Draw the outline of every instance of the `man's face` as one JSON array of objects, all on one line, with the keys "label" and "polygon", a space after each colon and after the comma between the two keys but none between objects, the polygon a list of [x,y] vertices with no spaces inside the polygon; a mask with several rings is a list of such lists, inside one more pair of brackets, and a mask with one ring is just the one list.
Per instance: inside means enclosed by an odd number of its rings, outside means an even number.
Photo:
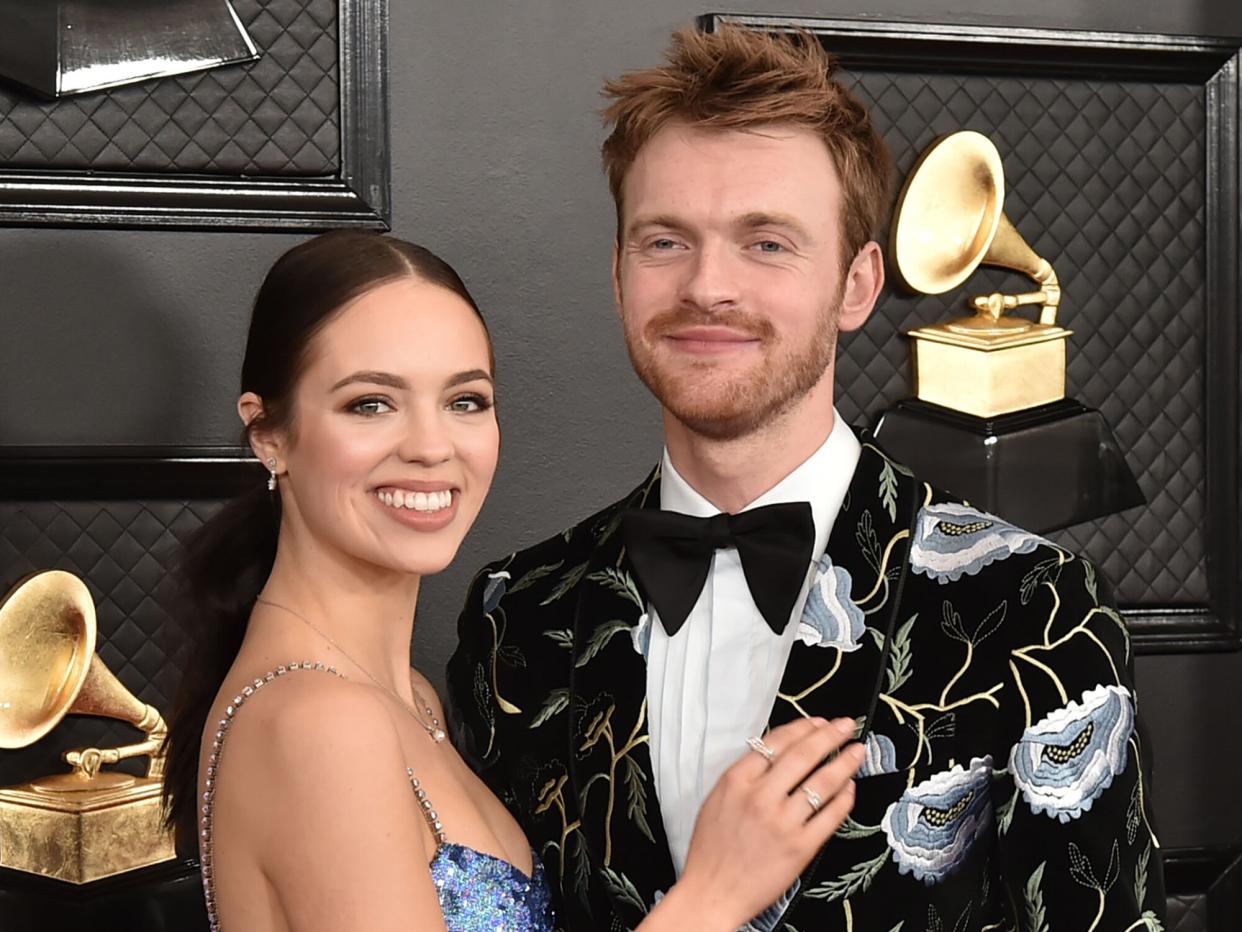
[{"label": "man's face", "polygon": [[777,123],[754,131],[708,130],[675,123],[662,128],[640,151],[624,182],[622,225],[614,272],[617,305],[634,369],[668,412],[696,433],[717,439],[741,437],[791,409],[824,379],[830,380],[846,274],[843,265],[840,214],[843,201],[838,174],[824,142],[809,130]]}]

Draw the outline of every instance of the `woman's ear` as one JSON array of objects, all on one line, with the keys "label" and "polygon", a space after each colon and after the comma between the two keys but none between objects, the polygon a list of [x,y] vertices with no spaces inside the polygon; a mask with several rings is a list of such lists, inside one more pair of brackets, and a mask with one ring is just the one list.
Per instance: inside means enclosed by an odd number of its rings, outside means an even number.
[{"label": "woman's ear", "polygon": [[[279,472],[283,464],[282,445],[277,435],[273,432],[249,427],[264,414],[264,407],[261,398],[253,392],[245,392],[238,398],[237,409],[240,418],[247,429],[247,438],[252,451],[263,464],[265,468],[274,469]],[[278,464],[274,467],[270,464],[274,460]]]}]

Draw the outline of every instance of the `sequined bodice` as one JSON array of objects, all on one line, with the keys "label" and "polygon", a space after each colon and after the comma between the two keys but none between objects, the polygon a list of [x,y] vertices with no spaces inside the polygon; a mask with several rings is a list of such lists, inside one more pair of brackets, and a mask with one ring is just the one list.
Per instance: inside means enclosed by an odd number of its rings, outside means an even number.
[{"label": "sequined bodice", "polygon": [[447,929],[454,932],[551,932],[553,924],[549,887],[538,856],[534,854],[532,875],[528,876],[507,861],[462,845],[446,842],[440,846],[431,864],[431,871]]},{"label": "sequined bodice", "polygon": [[[429,867],[448,932],[552,932],[554,926],[550,890],[539,857],[532,851],[532,873],[530,877],[504,859],[447,840],[447,835],[432,802],[413,773],[407,770],[415,794],[438,846]],[[246,687],[226,708],[225,718],[219,721],[208,762],[200,823],[200,843],[203,886],[211,932],[220,932],[221,926],[216,909],[212,820],[216,779],[225,737],[238,710],[255,691],[294,670],[319,670],[341,676],[334,668],[308,661],[280,667]]]}]

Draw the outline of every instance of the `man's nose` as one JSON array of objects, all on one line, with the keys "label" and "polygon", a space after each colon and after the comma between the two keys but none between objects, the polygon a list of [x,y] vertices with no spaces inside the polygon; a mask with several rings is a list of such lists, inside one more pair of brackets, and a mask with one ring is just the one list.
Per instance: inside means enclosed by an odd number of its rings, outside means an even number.
[{"label": "man's nose", "polygon": [[708,242],[700,245],[692,255],[682,284],[680,297],[682,301],[709,312],[735,306],[738,299],[737,260],[728,244]]}]

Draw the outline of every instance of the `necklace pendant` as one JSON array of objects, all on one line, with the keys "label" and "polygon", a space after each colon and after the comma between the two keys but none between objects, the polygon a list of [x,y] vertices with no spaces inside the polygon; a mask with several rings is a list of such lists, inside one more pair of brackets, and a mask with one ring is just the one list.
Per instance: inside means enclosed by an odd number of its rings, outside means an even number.
[{"label": "necklace pendant", "polygon": [[434,742],[441,743],[446,739],[446,735],[445,730],[438,728],[429,733]]}]

